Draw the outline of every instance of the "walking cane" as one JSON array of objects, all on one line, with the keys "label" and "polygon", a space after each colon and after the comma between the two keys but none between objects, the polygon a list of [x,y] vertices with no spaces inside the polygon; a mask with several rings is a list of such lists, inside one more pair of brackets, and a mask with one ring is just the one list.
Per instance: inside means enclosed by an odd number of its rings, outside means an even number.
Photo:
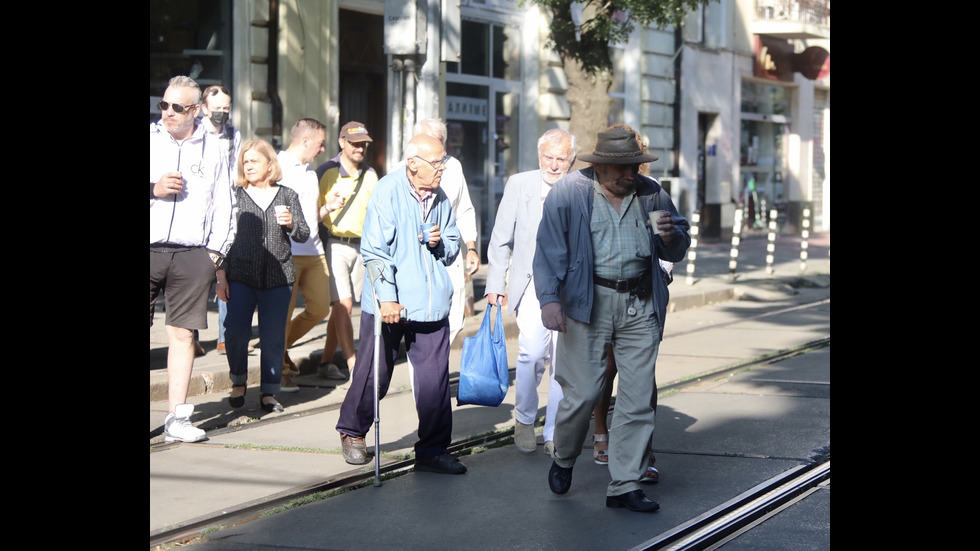
[{"label": "walking cane", "polygon": [[379,488],[382,484],[380,477],[380,443],[379,432],[380,428],[379,409],[379,372],[381,329],[382,322],[380,302],[377,296],[375,284],[382,274],[384,263],[380,260],[374,259],[366,262],[366,269],[371,285],[372,294],[375,304],[374,329],[374,336],[375,340],[374,347],[373,372],[374,382],[374,412],[375,434],[375,471],[374,486]]}]

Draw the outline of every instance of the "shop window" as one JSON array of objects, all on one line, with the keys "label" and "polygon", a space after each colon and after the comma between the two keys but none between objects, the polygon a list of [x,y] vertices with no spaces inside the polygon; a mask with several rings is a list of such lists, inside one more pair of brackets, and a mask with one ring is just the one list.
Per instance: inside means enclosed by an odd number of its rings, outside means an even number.
[{"label": "shop window", "polygon": [[740,158],[741,186],[740,201],[747,210],[748,219],[755,227],[761,227],[767,216],[769,208],[778,207],[785,202],[783,183],[785,176],[785,139],[789,131],[790,120],[787,116],[790,108],[789,90],[784,87],[743,81],[741,88]]},{"label": "shop window", "polygon": [[156,105],[173,76],[186,75],[194,79],[203,89],[210,85],[231,86],[231,0],[150,0],[150,80],[149,85],[150,107],[150,122],[157,120],[159,115]]},{"label": "shop window", "polygon": [[446,69],[448,74],[460,74],[516,80],[520,80],[520,58],[521,52],[520,29],[516,27],[491,24],[464,19],[461,24],[461,53],[460,62],[447,62]]}]

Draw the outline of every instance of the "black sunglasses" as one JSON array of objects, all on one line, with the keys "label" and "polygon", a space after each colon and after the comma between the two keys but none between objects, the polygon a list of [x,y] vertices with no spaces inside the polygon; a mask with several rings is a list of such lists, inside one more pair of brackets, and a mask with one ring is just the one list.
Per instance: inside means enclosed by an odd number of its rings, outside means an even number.
[{"label": "black sunglasses", "polygon": [[161,112],[165,112],[171,105],[174,111],[179,114],[183,113],[185,110],[189,110],[197,104],[191,104],[186,106],[175,103],[169,103],[165,101],[161,101],[156,105]]},{"label": "black sunglasses", "polygon": [[208,96],[215,96],[220,92],[226,95],[231,96],[231,94],[228,90],[221,86],[210,86],[205,90],[204,94]]}]

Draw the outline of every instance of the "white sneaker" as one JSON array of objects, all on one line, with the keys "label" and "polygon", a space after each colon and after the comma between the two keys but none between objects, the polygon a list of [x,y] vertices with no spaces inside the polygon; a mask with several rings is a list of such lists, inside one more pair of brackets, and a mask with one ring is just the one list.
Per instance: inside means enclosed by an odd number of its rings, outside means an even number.
[{"label": "white sneaker", "polygon": [[330,380],[346,381],[349,378],[343,374],[337,366],[331,363],[321,364],[318,367],[318,375],[323,378]]},{"label": "white sneaker", "polygon": [[165,442],[169,443],[174,441],[189,442],[196,442],[206,439],[205,431],[193,426],[189,420],[194,408],[193,404],[185,404],[176,405],[175,412],[169,413],[165,419]]},{"label": "white sneaker", "polygon": [[521,423],[515,420],[515,424],[514,441],[516,446],[521,452],[528,453],[532,453],[536,451],[536,437],[533,424],[527,425]]},{"label": "white sneaker", "polygon": [[[287,393],[292,393],[299,392],[300,389],[294,380],[292,374],[284,372],[281,377],[281,381],[280,392]],[[298,370],[296,373],[298,374]]]}]

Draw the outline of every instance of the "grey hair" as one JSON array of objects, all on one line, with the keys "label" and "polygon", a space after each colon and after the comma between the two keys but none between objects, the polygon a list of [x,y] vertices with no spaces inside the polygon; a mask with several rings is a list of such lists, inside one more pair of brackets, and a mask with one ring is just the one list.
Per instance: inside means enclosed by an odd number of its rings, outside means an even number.
[{"label": "grey hair", "polygon": [[447,127],[445,123],[439,119],[430,118],[419,121],[414,125],[414,135],[425,134],[441,141],[444,147],[447,139]]},{"label": "grey hair", "polygon": [[559,144],[566,139],[570,139],[571,157],[570,166],[574,163],[577,156],[577,141],[575,135],[559,128],[554,128],[545,132],[539,139],[537,143],[537,150],[539,157],[545,145],[550,144]]},{"label": "grey hair", "polygon": [[176,76],[170,79],[168,86],[176,88],[181,87],[191,88],[195,90],[195,104],[201,104],[202,91],[198,83],[189,77],[181,75],[180,76]]},{"label": "grey hair", "polygon": [[418,144],[410,140],[405,147],[405,160],[409,159],[418,155],[419,151]]}]

